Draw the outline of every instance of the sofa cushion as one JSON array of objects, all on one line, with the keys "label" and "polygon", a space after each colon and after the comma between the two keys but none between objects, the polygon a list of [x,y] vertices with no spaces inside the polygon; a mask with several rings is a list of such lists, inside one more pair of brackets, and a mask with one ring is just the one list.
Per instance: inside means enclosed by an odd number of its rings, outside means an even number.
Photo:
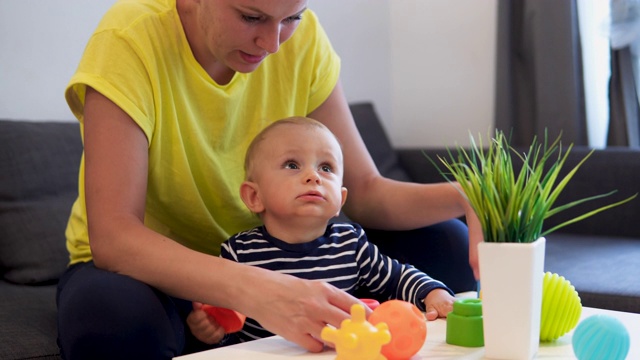
[{"label": "sofa cushion", "polygon": [[558,232],[547,236],[545,259],[545,270],[563,276],[570,281],[578,292],[584,306],[629,312],[640,313],[640,288],[638,278],[640,271],[640,238],[611,237],[562,233]]},{"label": "sofa cushion", "polygon": [[10,284],[0,280],[0,359],[60,359],[59,352],[56,340],[57,336],[56,319],[56,305],[55,301],[56,285],[50,285],[37,286]]},{"label": "sofa cushion", "polygon": [[68,264],[68,253],[66,249],[64,232],[72,204],[77,196],[77,182],[79,165],[82,149],[78,124],[69,122],[33,122],[0,120],[0,271],[4,279],[14,283],[31,284],[57,280]]}]

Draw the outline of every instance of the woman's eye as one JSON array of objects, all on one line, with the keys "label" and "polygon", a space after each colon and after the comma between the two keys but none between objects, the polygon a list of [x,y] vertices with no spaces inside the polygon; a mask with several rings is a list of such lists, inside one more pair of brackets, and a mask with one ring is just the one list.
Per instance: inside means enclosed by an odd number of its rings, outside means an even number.
[{"label": "woman's eye", "polygon": [[292,16],[285,19],[284,22],[289,23],[293,23],[301,20],[302,18],[302,14],[300,14],[298,15]]},{"label": "woman's eye", "polygon": [[260,21],[261,20],[260,17],[256,16],[244,15],[242,15],[243,22],[244,21],[248,23],[256,23]]},{"label": "woman's eye", "polygon": [[285,163],[285,168],[288,169],[295,169],[293,170],[299,169],[298,165],[296,163],[292,162],[289,162]]}]

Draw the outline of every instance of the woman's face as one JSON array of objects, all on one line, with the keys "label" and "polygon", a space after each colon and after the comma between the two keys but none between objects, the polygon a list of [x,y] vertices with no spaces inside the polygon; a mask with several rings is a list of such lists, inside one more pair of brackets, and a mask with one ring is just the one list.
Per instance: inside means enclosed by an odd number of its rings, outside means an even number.
[{"label": "woman's face", "polygon": [[193,30],[192,34],[187,33],[193,51],[197,59],[206,70],[217,69],[224,69],[246,73],[253,72],[268,55],[277,52],[281,44],[291,37],[298,25],[307,5],[307,0],[193,0],[196,6],[196,16],[190,18],[195,20],[196,26],[189,26]]}]

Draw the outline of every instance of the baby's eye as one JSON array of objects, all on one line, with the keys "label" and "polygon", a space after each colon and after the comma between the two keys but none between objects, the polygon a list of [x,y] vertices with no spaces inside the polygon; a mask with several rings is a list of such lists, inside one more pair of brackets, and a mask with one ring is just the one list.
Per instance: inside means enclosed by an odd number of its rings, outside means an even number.
[{"label": "baby's eye", "polygon": [[321,165],[320,169],[322,170],[320,171],[327,172],[331,172],[333,171],[331,166],[329,165]]},{"label": "baby's eye", "polygon": [[300,168],[298,166],[295,162],[291,161],[287,161],[284,166],[284,168],[288,169],[292,169],[296,170]]}]

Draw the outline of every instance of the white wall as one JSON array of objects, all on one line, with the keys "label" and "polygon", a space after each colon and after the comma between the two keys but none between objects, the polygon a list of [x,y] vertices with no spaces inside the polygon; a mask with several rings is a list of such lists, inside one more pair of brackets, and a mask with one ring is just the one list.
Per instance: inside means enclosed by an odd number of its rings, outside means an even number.
[{"label": "white wall", "polygon": [[485,135],[493,129],[494,107],[496,34],[497,24],[497,0],[401,0],[310,0],[310,7],[317,13],[343,62],[342,79],[349,101],[373,101],[389,132],[394,145],[404,147],[415,146],[468,144],[469,133]]},{"label": "white wall", "polygon": [[397,146],[410,146],[468,144],[469,132],[476,136],[479,132],[484,138],[493,130],[497,17],[497,0],[456,0],[405,0],[392,2],[391,14],[392,92],[392,137]]},{"label": "white wall", "polygon": [[74,119],[64,100],[64,88],[75,70],[84,49],[86,43],[102,15],[116,0],[0,0],[0,118],[35,120],[70,120]]},{"label": "white wall", "polygon": [[[373,101],[396,146],[450,145],[456,142],[467,143],[468,131],[486,133],[492,125],[493,114],[495,33],[496,25],[496,0],[402,0],[309,0],[309,7],[316,11],[343,62],[342,80],[349,101]],[[43,120],[73,120],[62,95],[64,88],[74,71],[90,34],[104,12],[115,0],[0,0],[0,118]]]},{"label": "white wall", "polygon": [[334,48],[340,56],[342,61],[341,77],[347,98],[349,102],[366,101],[373,102],[378,114],[385,122],[386,128],[390,130],[392,115],[391,101],[392,93],[390,8],[392,0],[309,0],[309,7],[315,11],[332,42]]}]

